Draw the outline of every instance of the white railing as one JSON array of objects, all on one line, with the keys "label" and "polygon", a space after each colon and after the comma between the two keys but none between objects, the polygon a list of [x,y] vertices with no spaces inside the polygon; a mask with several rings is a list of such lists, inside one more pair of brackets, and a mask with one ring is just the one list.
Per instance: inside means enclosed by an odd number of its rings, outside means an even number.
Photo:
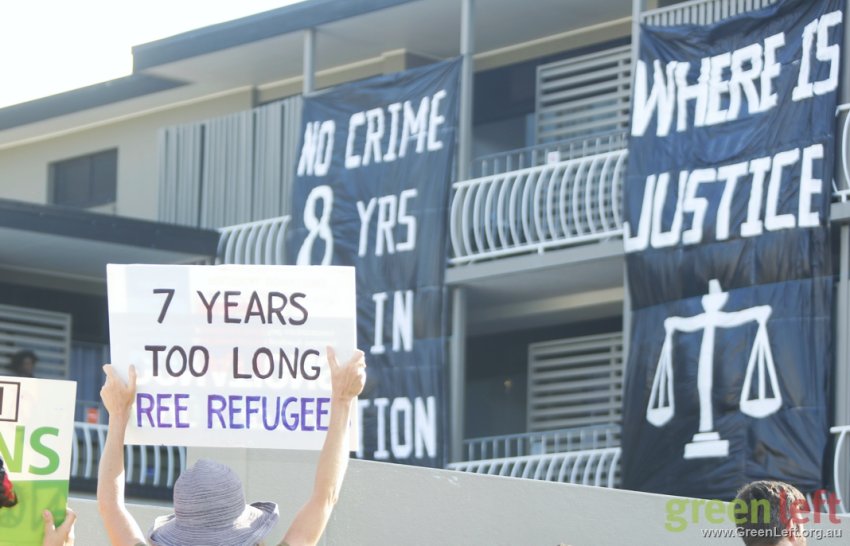
[{"label": "white railing", "polygon": [[477,157],[473,162],[473,170],[476,177],[489,176],[508,173],[516,170],[558,162],[578,159],[591,155],[625,149],[627,145],[627,135],[625,131],[614,131],[591,138],[583,137],[536,145],[504,152]]},{"label": "white railing", "polygon": [[689,2],[685,2],[662,8],[647,11],[641,14],[642,22],[652,26],[669,26],[685,24],[695,24],[708,25],[745,12],[761,9],[777,2],[779,0],[694,0]]},{"label": "white railing", "polygon": [[285,232],[290,219],[289,215],[275,218],[220,228],[221,235],[217,252],[218,262],[226,264],[252,264],[279,265],[285,263]]},{"label": "white railing", "polygon": [[[179,475],[186,467],[186,451],[185,447],[167,446],[146,446],[126,445],[125,450],[125,481],[129,484],[171,488]],[[107,425],[75,422],[74,439],[72,445],[71,478],[96,479],[98,462],[105,444]]]},{"label": "white railing", "polygon": [[[831,427],[831,432],[837,436],[834,455],[834,485],[835,493],[839,500],[839,504],[838,508],[841,513],[850,515],[850,498],[843,495],[850,494],[850,492],[842,488],[850,484],[850,475],[846,476],[841,476],[842,466],[843,463],[846,471],[849,454],[845,450],[845,444],[850,442],[850,425]],[[842,453],[845,453],[843,462]],[[849,445],[847,449],[850,449]]]},{"label": "white railing", "polygon": [[622,149],[454,183],[450,215],[451,265],[561,247],[620,236],[622,232],[621,203],[627,155],[626,149]]},{"label": "white railing", "polygon": [[503,458],[530,455],[535,455],[611,447],[618,447],[620,439],[620,427],[616,425],[600,425],[594,426],[516,434],[474,438],[463,441],[468,461]]},{"label": "white railing", "polygon": [[617,468],[621,452],[619,447],[606,448],[534,455],[529,455],[452,463],[447,467],[452,470],[483,474],[596,486],[615,487],[617,478]]}]

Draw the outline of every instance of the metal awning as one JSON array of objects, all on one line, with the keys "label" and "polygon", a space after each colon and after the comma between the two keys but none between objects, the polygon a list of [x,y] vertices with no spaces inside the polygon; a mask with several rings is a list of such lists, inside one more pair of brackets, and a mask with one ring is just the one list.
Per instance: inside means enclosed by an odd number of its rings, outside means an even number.
[{"label": "metal awning", "polygon": [[219,237],[216,231],[109,215],[62,207],[0,199],[0,280],[14,284],[35,285],[45,284],[70,290],[105,291],[105,266],[109,263],[195,263],[214,259]]}]

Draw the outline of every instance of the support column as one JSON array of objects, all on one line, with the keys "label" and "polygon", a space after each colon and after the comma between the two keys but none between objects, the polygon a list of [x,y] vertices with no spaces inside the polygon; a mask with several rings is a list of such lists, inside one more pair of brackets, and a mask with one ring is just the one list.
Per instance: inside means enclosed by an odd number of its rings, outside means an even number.
[{"label": "support column", "polygon": [[452,326],[449,365],[449,386],[450,458],[451,462],[461,461],[465,458],[463,446],[465,418],[466,362],[466,336],[467,312],[465,287],[457,287],[452,290]]},{"label": "support column", "polygon": [[302,91],[305,96],[311,93],[315,90],[315,73],[316,31],[313,27],[304,31],[303,64],[303,87]]},{"label": "support column", "polygon": [[[835,390],[835,404],[834,425],[850,425],[850,341],[848,337],[850,333],[850,225],[844,224],[839,227],[840,235],[838,292],[836,300],[837,308],[835,329],[836,337],[836,362],[834,378]],[[833,479],[844,481],[841,485],[846,488],[848,477],[850,477],[850,462],[845,458],[837,465],[837,474]],[[838,438],[833,434],[833,442]]]},{"label": "support column", "polygon": [[470,179],[472,158],[473,92],[474,68],[473,64],[474,44],[474,0],[462,0],[460,52],[462,56],[462,64],[460,90],[457,166],[457,181]]}]

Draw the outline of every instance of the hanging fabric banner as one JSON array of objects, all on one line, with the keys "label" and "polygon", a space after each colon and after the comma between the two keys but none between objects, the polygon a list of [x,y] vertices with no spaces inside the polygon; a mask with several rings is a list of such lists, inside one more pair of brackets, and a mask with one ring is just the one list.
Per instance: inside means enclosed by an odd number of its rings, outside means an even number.
[{"label": "hanging fabric banner", "polygon": [[292,217],[286,249],[288,263],[302,265],[352,265],[356,266],[358,346],[366,352],[369,378],[359,402],[362,432],[357,454],[363,458],[442,467],[447,449],[445,441],[447,424],[444,369],[446,361],[446,306],[443,278],[446,262],[447,214],[458,105],[459,61],[454,60],[337,87],[304,99],[303,136],[292,200]]},{"label": "hanging fabric banner", "polygon": [[730,500],[741,486],[754,479],[780,479],[809,492],[819,488],[828,440],[828,380],[832,359],[832,273],[828,215],[835,150],[834,129],[843,33],[843,0],[787,0],[707,26],[642,27],[634,88],[628,176],[625,191],[624,239],[633,312],[624,401],[623,446],[623,485],[630,489]]}]

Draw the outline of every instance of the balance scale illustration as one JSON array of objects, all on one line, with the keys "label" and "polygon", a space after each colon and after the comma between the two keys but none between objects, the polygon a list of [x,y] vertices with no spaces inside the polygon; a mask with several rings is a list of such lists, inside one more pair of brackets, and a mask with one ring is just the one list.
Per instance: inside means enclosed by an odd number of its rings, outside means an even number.
[{"label": "balance scale illustration", "polygon": [[[729,441],[720,438],[719,432],[714,431],[712,396],[714,367],[715,334],[718,328],[733,328],[756,322],[758,327],[753,347],[749,357],[740,398],[740,408],[743,413],[756,418],[763,418],[777,411],[782,404],[782,400],[766,325],[773,308],[767,305],[756,306],[732,312],[725,312],[721,310],[728,300],[729,292],[723,292],[718,280],[714,279],[709,282],[709,292],[700,299],[705,312],[691,317],[669,317],[664,321],[665,337],[650,393],[646,416],[648,422],[657,427],[664,426],[675,414],[675,405],[673,383],[673,336],[675,332],[690,333],[703,330],[698,362],[697,379],[700,413],[699,430],[685,447],[684,459],[728,456]],[[750,396],[754,374],[757,382],[755,396]],[[769,381],[770,393],[767,388]]]}]

